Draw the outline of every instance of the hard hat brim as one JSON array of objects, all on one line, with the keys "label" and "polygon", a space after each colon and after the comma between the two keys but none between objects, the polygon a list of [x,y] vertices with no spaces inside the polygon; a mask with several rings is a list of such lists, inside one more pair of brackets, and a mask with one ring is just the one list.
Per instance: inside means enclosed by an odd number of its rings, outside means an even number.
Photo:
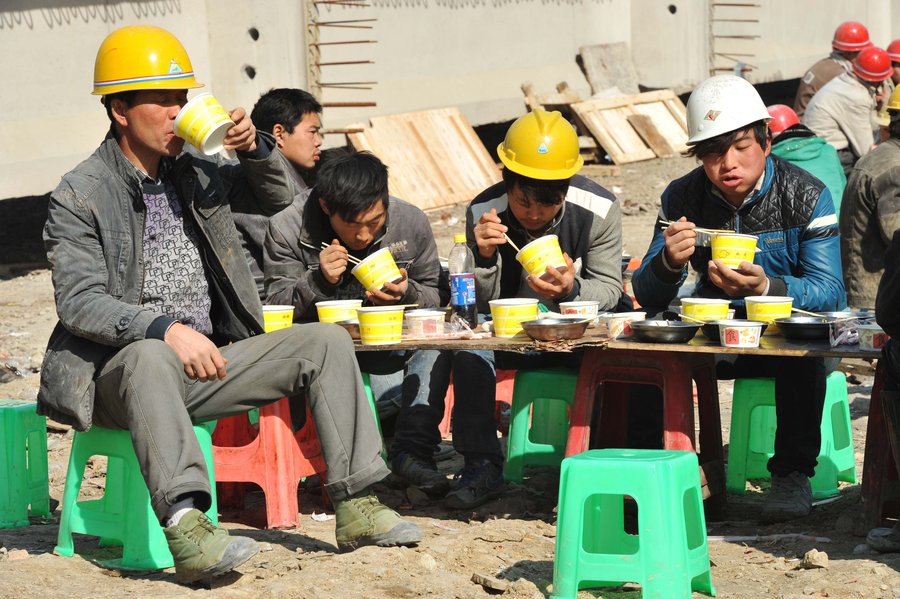
[{"label": "hard hat brim", "polygon": [[541,169],[524,165],[509,159],[506,155],[503,141],[497,146],[497,153],[500,160],[504,167],[520,175],[534,179],[543,180],[560,180],[569,179],[580,171],[584,164],[584,158],[579,155],[576,159],[572,167],[565,169]]}]

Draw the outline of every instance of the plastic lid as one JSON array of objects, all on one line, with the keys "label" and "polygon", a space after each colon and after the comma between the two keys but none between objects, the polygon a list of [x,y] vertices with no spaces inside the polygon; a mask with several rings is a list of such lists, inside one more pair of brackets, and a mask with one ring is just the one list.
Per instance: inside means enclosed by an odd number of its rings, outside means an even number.
[{"label": "plastic lid", "polygon": [[457,244],[462,243],[466,243],[466,235],[464,234],[455,234],[453,238],[454,243]]}]

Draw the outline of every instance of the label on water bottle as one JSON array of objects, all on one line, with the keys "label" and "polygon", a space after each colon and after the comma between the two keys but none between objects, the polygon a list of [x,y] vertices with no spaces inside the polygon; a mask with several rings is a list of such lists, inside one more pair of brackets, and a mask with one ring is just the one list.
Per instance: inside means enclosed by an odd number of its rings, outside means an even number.
[{"label": "label on water bottle", "polygon": [[460,274],[454,274],[450,275],[451,298],[451,305],[457,306],[464,305],[473,305],[476,303],[475,292],[475,278],[473,273],[464,273]]}]

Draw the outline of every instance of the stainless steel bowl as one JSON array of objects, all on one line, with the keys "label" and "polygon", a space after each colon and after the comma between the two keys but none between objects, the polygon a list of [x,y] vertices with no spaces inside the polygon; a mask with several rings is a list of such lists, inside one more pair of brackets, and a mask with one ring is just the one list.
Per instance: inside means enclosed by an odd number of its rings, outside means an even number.
[{"label": "stainless steel bowl", "polygon": [[[721,343],[719,332],[719,323],[723,321],[716,320],[714,321],[709,321],[701,325],[701,331],[706,338],[717,343]],[[769,325],[763,321],[760,333],[762,335],[768,326]]]},{"label": "stainless steel bowl", "polygon": [[821,315],[831,320],[836,319],[856,318],[862,320],[871,320],[875,319],[875,311],[867,311],[865,312],[849,310],[845,310],[843,311],[838,311],[820,312]]},{"label": "stainless steel bowl", "polygon": [[350,320],[346,320],[337,322],[336,324],[346,329],[353,339],[360,339],[360,335],[359,322],[355,319]]},{"label": "stainless steel bowl", "polygon": [[535,340],[546,341],[554,341],[570,339],[577,339],[583,336],[590,320],[581,318],[576,319],[566,318],[544,318],[535,320],[522,322],[522,326],[527,335]]},{"label": "stainless steel bowl", "polygon": [[823,318],[807,316],[795,317],[776,319],[775,322],[783,336],[788,339],[799,340],[827,340],[829,336],[829,322],[835,318]]},{"label": "stainless steel bowl", "polygon": [[640,341],[660,343],[683,343],[691,340],[700,328],[700,324],[686,322],[674,320],[643,320],[630,322],[630,325],[635,337]]}]

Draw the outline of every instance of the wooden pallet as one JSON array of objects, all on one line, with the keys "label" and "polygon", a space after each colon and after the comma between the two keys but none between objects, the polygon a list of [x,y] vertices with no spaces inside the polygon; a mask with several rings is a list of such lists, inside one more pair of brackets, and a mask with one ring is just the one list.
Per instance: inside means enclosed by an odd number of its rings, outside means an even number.
[{"label": "wooden pallet", "polygon": [[585,127],[597,140],[616,164],[621,164],[672,155],[686,150],[687,130],[685,106],[671,90],[660,90],[629,96],[593,99],[571,104],[572,111]]},{"label": "wooden pallet", "polygon": [[357,125],[362,131],[347,134],[351,144],[358,150],[367,150],[378,156],[389,168],[389,192],[427,211],[472,200],[477,194],[500,180],[500,171],[468,121],[456,107],[370,118],[371,126]]}]

